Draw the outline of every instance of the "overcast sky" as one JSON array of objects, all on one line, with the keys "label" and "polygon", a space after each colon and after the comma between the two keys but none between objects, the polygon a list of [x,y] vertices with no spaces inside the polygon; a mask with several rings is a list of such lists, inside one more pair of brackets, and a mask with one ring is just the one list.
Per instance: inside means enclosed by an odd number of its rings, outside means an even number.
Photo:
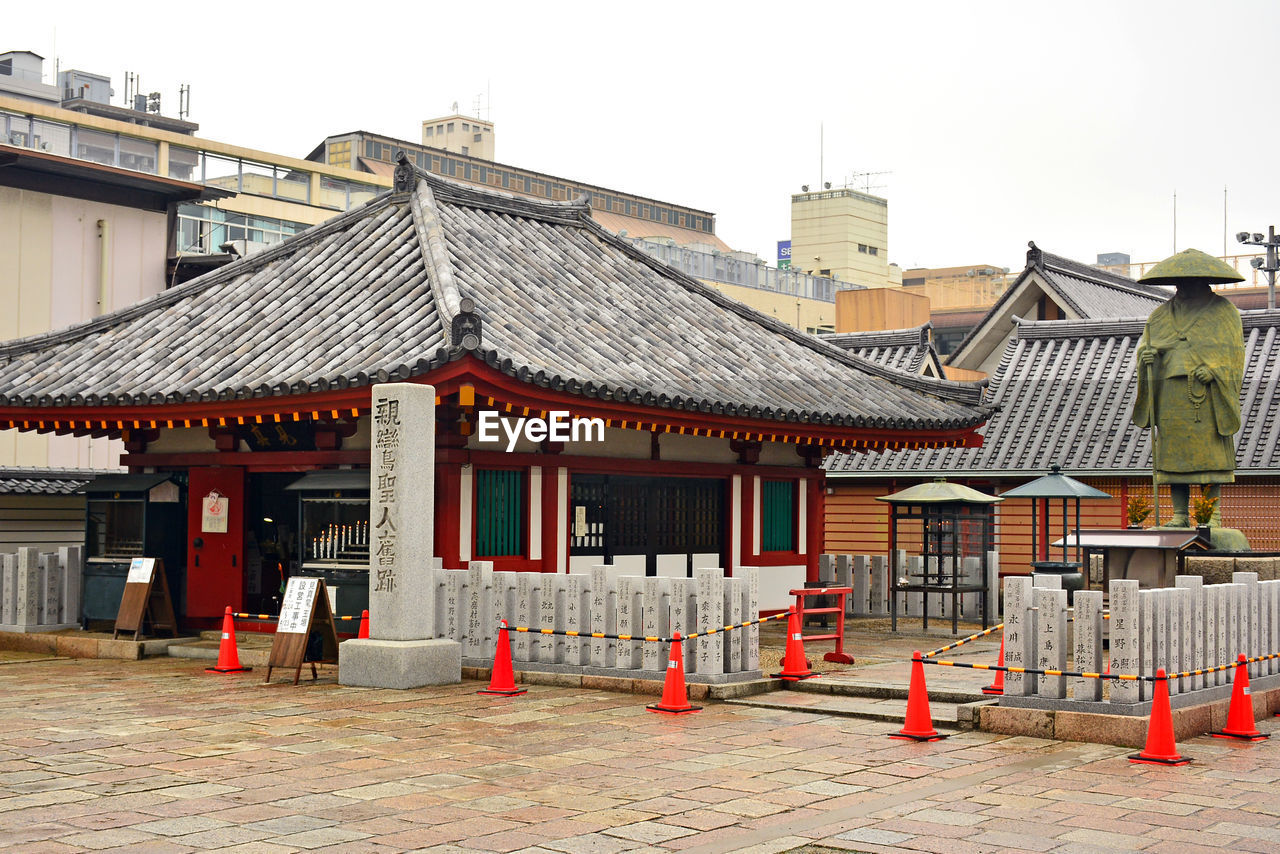
[{"label": "overcast sky", "polygon": [[143,92],[161,91],[165,114],[176,113],[178,84],[190,83],[192,115],[204,137],[302,157],[328,135],[362,129],[417,141],[422,119],[446,114],[456,102],[494,121],[498,161],[715,212],[718,234],[731,245],[774,259],[776,240],[789,238],[789,195],[824,179],[841,187],[854,172],[887,172],[858,181],[890,201],[890,260],[904,267],[988,264],[1021,268],[1028,239],[1050,251],[1091,262],[1098,252],[1128,252],[1137,260],[1160,260],[1174,251],[1173,196],[1177,192],[1177,247],[1223,252],[1223,189],[1228,187],[1228,251],[1237,252],[1234,232],[1280,225],[1280,111],[1277,107],[1280,2],[1224,2],[808,3],[557,3],[135,3],[21,3],[7,9],[0,49],[27,49],[60,60],[61,66],[109,74],[121,104],[126,70],[140,74]]}]

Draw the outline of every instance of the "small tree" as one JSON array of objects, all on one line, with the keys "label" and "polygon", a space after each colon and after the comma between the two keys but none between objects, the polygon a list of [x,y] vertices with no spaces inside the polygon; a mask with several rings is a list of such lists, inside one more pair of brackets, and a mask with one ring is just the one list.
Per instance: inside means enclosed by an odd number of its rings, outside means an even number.
[{"label": "small tree", "polygon": [[1141,525],[1142,523],[1152,511],[1152,506],[1148,497],[1145,493],[1137,493],[1130,497],[1127,504],[1127,516],[1129,524],[1133,526]]},{"label": "small tree", "polygon": [[1195,521],[1198,526],[1202,526],[1209,525],[1212,519],[1214,511],[1219,499],[1215,497],[1210,497],[1203,494],[1193,499],[1192,504],[1192,513]]}]

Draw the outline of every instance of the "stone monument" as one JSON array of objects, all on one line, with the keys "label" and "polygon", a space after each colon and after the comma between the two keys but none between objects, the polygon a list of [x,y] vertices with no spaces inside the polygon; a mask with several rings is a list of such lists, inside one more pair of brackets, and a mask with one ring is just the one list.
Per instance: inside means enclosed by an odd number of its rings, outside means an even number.
[{"label": "stone monument", "polygon": [[[1199,483],[1206,499],[1220,499],[1222,483],[1234,483],[1235,451],[1233,436],[1241,427],[1239,396],[1243,379],[1244,351],[1241,317],[1234,305],[1211,290],[1210,284],[1242,281],[1242,277],[1226,263],[1192,248],[1159,262],[1139,280],[1147,284],[1176,285],[1176,295],[1151,313],[1136,351],[1138,388],[1131,421],[1138,427],[1153,429],[1153,465],[1155,486],[1169,483],[1175,514],[1163,527],[1191,527],[1189,506],[1191,486]],[[1215,504],[1211,523],[1213,548],[1229,550],[1248,550],[1248,542],[1238,530],[1221,528],[1220,504]]]},{"label": "stone monument", "polygon": [[410,383],[377,384],[372,387],[372,421],[369,590],[370,638],[346,640],[339,647],[339,682],[344,685],[403,689],[461,682],[461,644],[451,639],[433,637],[435,592],[431,576],[434,554],[435,392],[432,386]]}]

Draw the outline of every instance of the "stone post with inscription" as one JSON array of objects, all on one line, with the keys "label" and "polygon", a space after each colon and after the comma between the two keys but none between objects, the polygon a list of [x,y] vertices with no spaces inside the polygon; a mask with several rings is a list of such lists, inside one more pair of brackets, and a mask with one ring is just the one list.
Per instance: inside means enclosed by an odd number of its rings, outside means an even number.
[{"label": "stone post with inscription", "polygon": [[418,383],[393,383],[372,386],[369,603],[371,638],[347,640],[339,646],[339,682],[345,685],[407,689],[426,685],[459,683],[461,679],[461,646],[456,640],[433,637],[435,592],[431,576],[434,554],[435,388]]}]

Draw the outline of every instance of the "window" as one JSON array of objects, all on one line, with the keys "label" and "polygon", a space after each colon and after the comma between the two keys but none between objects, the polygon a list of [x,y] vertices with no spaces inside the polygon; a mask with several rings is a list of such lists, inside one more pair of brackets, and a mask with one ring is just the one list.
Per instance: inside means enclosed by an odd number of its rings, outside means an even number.
[{"label": "window", "polygon": [[470,132],[470,124],[465,122],[461,123],[461,128],[463,132]]},{"label": "window", "polygon": [[482,140],[482,135],[479,133],[475,133],[473,137],[473,141],[476,142],[481,142]]},{"label": "window", "polygon": [[430,126],[425,129],[425,137],[432,137],[434,132],[434,126]]},{"label": "window", "polygon": [[476,470],[476,555],[482,557],[525,556],[525,471]]},{"label": "window", "polygon": [[795,551],[795,526],[794,522],[795,484],[790,481],[764,481],[762,485],[762,533],[761,542],[763,551]]},{"label": "window", "polygon": [[464,156],[468,156],[469,154],[469,147],[467,146],[462,146],[461,151],[461,152]]},{"label": "window", "polygon": [[452,133],[454,130],[454,122],[448,122],[446,128],[447,132]]},{"label": "window", "polygon": [[868,253],[873,256],[878,255],[878,248],[873,246],[868,246]]},{"label": "window", "polygon": [[858,244],[858,249],[859,253],[866,254],[868,250],[868,246],[864,244]]}]

